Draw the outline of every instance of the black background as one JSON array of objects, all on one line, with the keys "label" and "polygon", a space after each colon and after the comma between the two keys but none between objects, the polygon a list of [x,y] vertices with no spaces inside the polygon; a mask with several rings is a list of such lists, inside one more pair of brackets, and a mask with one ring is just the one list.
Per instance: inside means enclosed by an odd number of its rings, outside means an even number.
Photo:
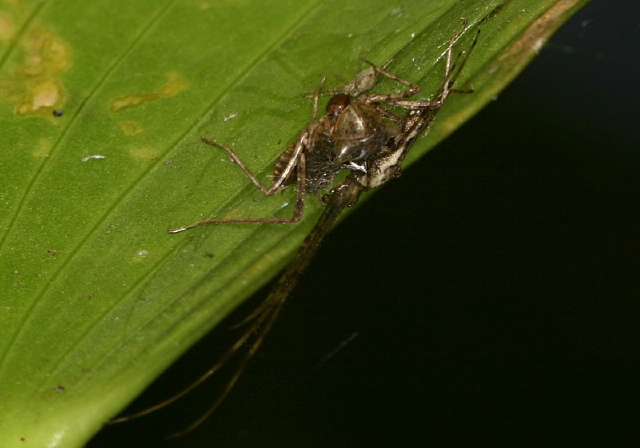
[{"label": "black background", "polygon": [[[105,428],[88,446],[92,447],[283,447],[556,446],[630,443],[639,439],[640,317],[640,3],[635,0],[594,0],[568,22],[526,71],[496,101],[397,180],[388,184],[332,233],[301,280],[278,323],[239,384],[213,417],[187,436],[168,442],[162,438],[198,417],[212,401],[225,376],[217,377],[182,402],[145,419]],[[235,335],[223,329],[213,333],[179,363],[134,407],[138,409],[167,397],[205,371]],[[265,288],[248,308],[265,296]]]}]

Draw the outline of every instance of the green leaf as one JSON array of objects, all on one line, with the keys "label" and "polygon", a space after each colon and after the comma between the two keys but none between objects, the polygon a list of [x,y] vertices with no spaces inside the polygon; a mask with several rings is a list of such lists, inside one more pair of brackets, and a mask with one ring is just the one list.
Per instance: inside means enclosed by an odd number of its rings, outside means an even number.
[{"label": "green leaf", "polygon": [[[454,95],[441,112],[429,136],[420,139],[407,160],[407,165],[432,147],[496,95],[524,67],[554,30],[586,0],[421,0],[399,5],[380,0],[334,1],[97,1],[61,0],[54,2],[0,0],[0,119],[2,123],[0,170],[0,442],[3,447],[81,446],[186,349],[283,267],[316,220],[322,207],[311,197],[303,221],[295,225],[219,225],[199,228],[173,236],[165,230],[205,218],[289,216],[294,191],[264,199],[222,152],[199,142],[202,134],[233,146],[248,166],[265,180],[279,154],[311,119],[311,103],[303,94],[317,86],[323,74],[349,78],[363,68],[360,55],[379,63],[394,58],[391,71],[422,86],[425,99],[441,83],[446,45],[464,16],[470,21],[455,50],[467,50],[478,28],[482,29],[480,40],[457,86],[474,86],[474,95]],[[377,88],[380,92],[394,91],[400,87],[385,79]]]}]

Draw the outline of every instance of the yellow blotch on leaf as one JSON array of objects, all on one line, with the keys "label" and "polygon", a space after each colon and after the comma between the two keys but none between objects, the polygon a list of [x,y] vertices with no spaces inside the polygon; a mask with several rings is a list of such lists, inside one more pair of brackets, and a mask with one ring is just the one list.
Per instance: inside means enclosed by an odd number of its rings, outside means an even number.
[{"label": "yellow blotch on leaf", "polygon": [[125,109],[140,106],[150,102],[174,96],[187,87],[187,83],[182,77],[174,73],[168,75],[169,81],[154,92],[144,93],[134,93],[122,96],[112,100],[110,105],[112,112],[119,112]]},{"label": "yellow blotch on leaf", "polygon": [[9,15],[9,14],[4,11],[0,11],[0,40],[5,41],[9,40],[15,33],[15,29],[16,27],[14,22]]},{"label": "yellow blotch on leaf", "polygon": [[120,125],[122,129],[126,135],[134,135],[139,133],[143,130],[139,124],[137,122],[133,121],[125,121],[120,124]]},{"label": "yellow blotch on leaf", "polygon": [[140,161],[149,162],[157,160],[160,156],[158,150],[151,147],[145,147],[138,147],[132,148],[128,151],[132,158]]},{"label": "yellow blotch on leaf", "polygon": [[3,80],[1,95],[6,99],[16,104],[16,112],[20,115],[50,115],[51,111],[62,106],[65,90],[60,79],[62,74],[67,70],[70,64],[70,52],[67,45],[61,38],[51,31],[45,28],[39,28],[31,31],[17,42],[16,58],[8,64],[9,68]]},{"label": "yellow blotch on leaf", "polygon": [[48,157],[53,147],[52,143],[49,139],[40,138],[36,144],[33,148],[31,153],[34,158],[41,159]]}]

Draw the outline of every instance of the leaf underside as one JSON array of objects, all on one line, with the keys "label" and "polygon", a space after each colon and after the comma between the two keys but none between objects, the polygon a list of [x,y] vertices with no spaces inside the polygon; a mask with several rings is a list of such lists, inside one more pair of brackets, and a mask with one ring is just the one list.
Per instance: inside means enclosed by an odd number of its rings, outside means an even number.
[{"label": "leaf underside", "polygon": [[[532,58],[552,32],[586,1],[536,0],[420,0],[398,5],[381,0],[335,1],[96,1],[62,0],[54,2],[0,0],[0,118],[2,125],[0,204],[0,441],[5,447],[81,446],[102,424],[121,409],[178,356],[284,266],[320,214],[322,206],[310,197],[303,220],[295,225],[226,225],[203,227],[172,236],[165,229],[207,218],[290,216],[294,190],[265,199],[223,153],[199,142],[203,134],[234,147],[251,170],[267,183],[275,159],[311,119],[311,101],[303,93],[315,89],[324,74],[330,87],[342,84],[333,74],[349,79],[364,67],[361,56],[378,63],[394,58],[389,70],[420,85],[427,100],[442,80],[446,44],[465,16],[470,21],[455,50],[467,50],[479,27],[483,32],[457,87],[473,86],[475,94],[452,96],[428,136],[419,140],[406,162],[411,164],[494,97]],[[375,91],[396,92],[401,86],[384,79]]]}]

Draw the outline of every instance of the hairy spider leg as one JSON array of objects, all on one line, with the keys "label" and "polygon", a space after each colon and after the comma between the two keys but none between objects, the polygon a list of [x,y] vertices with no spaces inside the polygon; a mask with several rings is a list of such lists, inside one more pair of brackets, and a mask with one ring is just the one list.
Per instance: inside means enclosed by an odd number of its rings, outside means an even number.
[{"label": "hairy spider leg", "polygon": [[[205,421],[221,404],[244,372],[250,360],[258,350],[276,321],[279,314],[291,291],[295,286],[302,271],[308,264],[324,236],[329,232],[344,208],[354,205],[363,189],[362,185],[356,183],[342,184],[332,190],[331,196],[333,200],[329,202],[313,230],[306,238],[294,258],[271,291],[260,308],[262,310],[253,322],[236,343],[213,368],[198,379],[197,384],[189,386],[189,391],[204,381],[216,371],[255,333],[260,332],[240,360],[233,375],[213,405],[200,417],[186,428],[179,432],[171,435],[171,437],[178,437],[193,430]],[[188,392],[180,393],[182,397]]]},{"label": "hairy spider leg", "polygon": [[401,165],[416,140],[432,123],[437,113],[442,107],[451,93],[472,93],[473,89],[458,90],[452,88],[462,71],[476,45],[480,32],[478,31],[467,53],[460,52],[453,62],[453,45],[464,31],[467,24],[467,18],[462,18],[462,25],[449,41],[446,53],[444,81],[434,96],[429,106],[419,110],[412,110],[406,114],[399,123],[402,132],[395,138],[393,146],[384,155],[385,161],[381,160],[374,168],[378,168],[378,172],[374,175],[375,169],[372,169],[370,174],[363,176],[359,176],[359,181],[369,189],[377,187],[388,181],[392,177],[398,177],[401,173]]},{"label": "hairy spider leg", "polygon": [[[354,97],[356,97],[362,93],[371,89],[379,82],[379,76],[380,72],[376,70],[376,65],[366,60],[363,55],[361,59],[372,66],[357,73],[353,79],[349,81],[338,75],[334,75],[345,84],[341,87],[323,90],[320,94],[322,96],[345,94]],[[378,68],[386,69],[394,60],[390,59]],[[305,95],[309,97],[314,95]]]},{"label": "hairy spider leg", "polygon": [[231,162],[238,166],[257,189],[267,196],[271,196],[283,189],[295,169],[297,190],[296,201],[291,218],[251,218],[229,219],[207,219],[185,226],[168,230],[169,233],[174,234],[203,225],[237,223],[275,223],[284,224],[298,222],[302,217],[306,195],[306,156],[305,151],[309,147],[310,139],[316,128],[318,104],[321,88],[325,81],[323,76],[314,96],[313,109],[311,122],[299,136],[296,140],[284,153],[290,152],[285,166],[270,188],[266,188],[246,166],[230,147],[208,139],[204,136],[200,138],[206,144],[226,150]]}]

